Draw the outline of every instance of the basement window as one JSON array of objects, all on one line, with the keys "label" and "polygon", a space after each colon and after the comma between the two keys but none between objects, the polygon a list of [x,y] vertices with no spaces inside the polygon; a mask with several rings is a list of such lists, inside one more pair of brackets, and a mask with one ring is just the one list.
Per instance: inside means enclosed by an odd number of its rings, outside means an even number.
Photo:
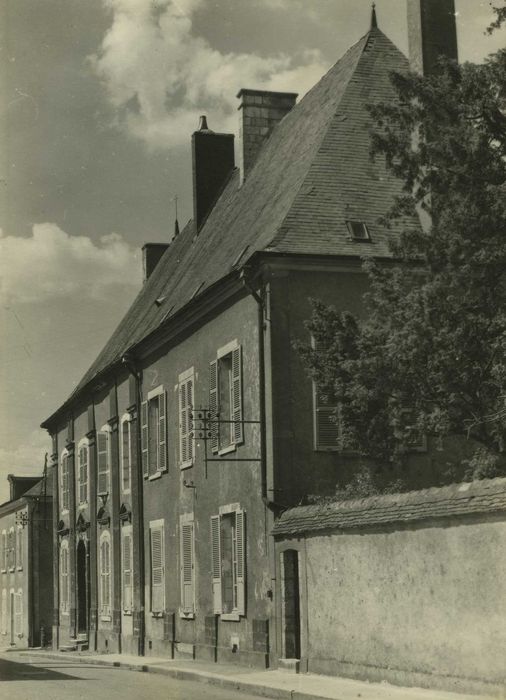
[{"label": "basement window", "polygon": [[355,221],[348,220],[346,223],[351,239],[357,241],[369,241],[371,240],[369,232],[367,227],[365,223],[360,221]]}]

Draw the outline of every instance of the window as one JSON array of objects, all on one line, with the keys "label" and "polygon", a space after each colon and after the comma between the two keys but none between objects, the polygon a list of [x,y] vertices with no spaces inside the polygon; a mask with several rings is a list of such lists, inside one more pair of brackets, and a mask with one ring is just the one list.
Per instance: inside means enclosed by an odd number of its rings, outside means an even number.
[{"label": "window", "polygon": [[162,386],[161,386],[148,393],[147,400],[142,402],[141,409],[141,438],[143,471],[144,477],[154,477],[167,470],[166,412],[166,394]]},{"label": "window", "polygon": [[[314,442],[315,450],[322,451],[341,451],[340,439],[342,436],[342,423],[339,419],[339,408],[336,404],[330,403],[325,400],[321,391],[315,382],[313,382],[313,404]],[[313,348],[321,351],[325,349],[322,343],[317,343],[316,339],[312,336],[311,341]]]},{"label": "window", "polygon": [[132,419],[129,413],[123,416],[121,423],[121,480],[122,490],[125,494],[130,493],[131,485],[132,459],[135,449],[135,445],[133,442]]},{"label": "window", "polygon": [[131,526],[124,526],[122,530],[122,606],[125,613],[131,614],[133,603],[133,551],[132,530]]},{"label": "window", "polygon": [[22,589],[18,589],[18,592],[14,594],[14,608],[15,606],[14,614],[14,632],[16,636],[21,637],[23,636],[23,594]]},{"label": "window", "polygon": [[97,472],[98,476],[97,481],[97,492],[99,496],[109,494],[110,490],[110,471],[111,453],[110,444],[111,430],[109,426],[104,426],[97,434],[97,461],[98,465]]},{"label": "window", "polygon": [[1,567],[1,571],[6,573],[8,566],[8,548],[7,533],[4,529],[2,532],[2,536]]},{"label": "window", "polygon": [[13,527],[9,529],[8,542],[8,567],[11,572],[15,570],[16,562],[16,537],[14,528]]},{"label": "window", "polygon": [[69,511],[69,462],[70,458],[67,450],[64,450],[62,454],[60,463],[61,465],[60,496],[60,502],[62,511]]},{"label": "window", "polygon": [[17,569],[20,570],[23,568],[23,528],[18,525],[16,542],[17,548],[16,559],[17,565]]},{"label": "window", "polygon": [[7,592],[4,588],[2,591],[1,608],[1,626],[0,630],[2,635],[7,635]]},{"label": "window", "polygon": [[193,423],[191,418],[194,402],[194,370],[192,368],[179,375],[179,432],[180,454],[180,468],[186,468],[192,466],[193,462]]},{"label": "window", "polygon": [[68,541],[64,540],[61,544],[60,549],[60,608],[62,613],[68,614],[69,610],[69,585],[68,581],[69,567],[69,558]]},{"label": "window", "polygon": [[246,552],[245,547],[245,512],[235,504],[220,508],[220,514],[211,518],[211,545],[212,567],[213,607],[215,614],[221,614],[223,619],[233,619],[238,620],[240,615],[245,615]]},{"label": "window", "polygon": [[85,504],[88,500],[88,489],[89,457],[89,444],[87,438],[79,443],[78,450],[79,480],[79,504]]},{"label": "window", "polygon": [[101,618],[106,620],[110,619],[111,613],[111,552],[110,533],[104,530],[100,537],[100,555],[99,559],[100,571],[100,610]]},{"label": "window", "polygon": [[195,569],[194,518],[193,513],[189,514],[184,514],[180,516],[180,580],[181,606],[180,611],[182,616],[187,618],[194,617],[195,609]]},{"label": "window", "polygon": [[219,415],[220,422],[212,426],[211,447],[215,451],[235,449],[235,446],[243,442],[243,432],[242,383],[242,362],[241,347],[235,340],[218,350],[216,361],[210,363],[210,393],[209,404],[211,412]]},{"label": "window", "polygon": [[357,241],[369,241],[371,240],[369,232],[367,227],[365,223],[360,221],[346,221],[346,223],[351,239]]},{"label": "window", "polygon": [[165,567],[164,544],[164,520],[151,521],[149,526],[150,536],[150,552],[151,574],[151,593],[150,610],[154,615],[163,613],[165,602]]}]

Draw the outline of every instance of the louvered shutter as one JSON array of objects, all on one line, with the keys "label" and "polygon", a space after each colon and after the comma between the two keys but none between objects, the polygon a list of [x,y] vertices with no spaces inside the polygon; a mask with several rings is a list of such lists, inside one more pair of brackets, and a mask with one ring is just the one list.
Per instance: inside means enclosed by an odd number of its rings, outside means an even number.
[{"label": "louvered shutter", "polygon": [[62,546],[60,553],[60,579],[61,583],[60,598],[60,606],[63,611],[67,611],[68,607],[68,550],[66,546],[64,547]]},{"label": "louvered shutter", "polygon": [[23,563],[23,529],[18,527],[17,540],[17,567],[22,569]]},{"label": "louvered shutter", "polygon": [[61,462],[61,502],[62,510],[68,510],[69,506],[69,485],[68,474],[69,464],[68,455],[64,455]]},{"label": "louvered shutter", "polygon": [[167,470],[167,445],[166,436],[167,432],[166,409],[166,393],[164,390],[158,397],[159,406],[158,417],[159,426],[158,424],[158,433],[159,443],[158,448],[159,452],[158,457],[158,470],[163,472]]},{"label": "louvered shutter", "polygon": [[123,560],[123,609],[129,612],[132,608],[132,536],[128,533],[123,534],[123,550],[122,554]]},{"label": "louvered shutter", "polygon": [[8,564],[7,562],[8,558],[7,537],[7,536],[6,532],[2,533],[2,570],[6,571]]},{"label": "louvered shutter", "polygon": [[193,461],[193,426],[192,415],[194,399],[193,398],[193,380],[191,377],[187,382],[187,414],[188,428],[187,443],[188,459]]},{"label": "louvered shutter", "polygon": [[122,422],[122,486],[124,492],[130,489],[130,423],[127,419]]},{"label": "louvered shutter", "polygon": [[218,614],[222,613],[222,594],[221,571],[221,552],[220,529],[220,516],[211,516],[211,548],[212,572],[213,613]]},{"label": "louvered shutter", "polygon": [[149,475],[149,445],[148,422],[148,401],[143,401],[141,405],[141,442],[142,462],[143,476],[146,477]]},{"label": "louvered shutter", "polygon": [[14,548],[13,541],[14,535],[13,531],[9,531],[8,538],[8,565],[9,569],[13,569],[14,567]]},{"label": "louvered shutter", "polygon": [[1,611],[1,633],[5,635],[7,632],[7,594],[6,589],[2,590]]},{"label": "louvered shutter", "polygon": [[180,549],[181,563],[181,602],[182,612],[186,614],[192,614],[194,611],[194,526],[193,522],[181,523],[180,529],[181,545]]},{"label": "louvered shutter", "polygon": [[232,419],[234,422],[232,435],[234,444],[238,444],[243,442],[243,425],[242,421],[243,417],[242,404],[242,376],[241,347],[239,346],[232,351]]},{"label": "louvered shutter", "polygon": [[14,595],[15,615],[15,623],[14,628],[16,636],[22,636],[22,592],[20,591]]},{"label": "louvered shutter", "polygon": [[179,387],[180,411],[180,460],[183,464],[188,461],[187,440],[188,427],[187,418],[187,402],[186,383],[181,383]]},{"label": "louvered shutter", "polygon": [[237,612],[241,615],[245,615],[245,600],[246,578],[246,548],[245,525],[245,515],[244,511],[236,511],[235,518],[235,526],[236,530],[235,535],[236,544],[237,586]]},{"label": "louvered shutter", "polygon": [[210,364],[209,395],[209,405],[211,417],[210,430],[211,435],[210,440],[210,445],[213,452],[218,451],[219,443],[219,424],[216,422],[218,418],[218,362],[213,360]]},{"label": "louvered shutter", "polygon": [[105,432],[98,432],[97,437],[98,465],[98,495],[104,495],[108,493],[108,473],[109,469],[108,438],[108,434]]},{"label": "louvered shutter", "polygon": [[163,540],[163,531],[161,527],[155,527],[150,530],[151,538],[151,612],[162,612],[164,604],[164,563]]},{"label": "louvered shutter", "polygon": [[83,503],[87,501],[88,479],[88,448],[84,446],[79,449],[79,502]]},{"label": "louvered shutter", "polygon": [[337,421],[336,411],[336,407],[324,402],[321,392],[315,386],[315,419],[316,441],[316,446],[318,449],[339,450],[338,440],[339,436],[339,425]]}]

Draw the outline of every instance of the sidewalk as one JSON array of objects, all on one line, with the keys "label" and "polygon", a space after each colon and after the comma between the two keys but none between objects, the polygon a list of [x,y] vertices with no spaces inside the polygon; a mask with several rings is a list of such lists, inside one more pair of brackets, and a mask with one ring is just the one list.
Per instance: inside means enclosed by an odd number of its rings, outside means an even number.
[{"label": "sidewalk", "polygon": [[162,674],[182,680],[199,681],[232,690],[242,691],[265,698],[287,698],[291,700],[370,700],[496,700],[506,698],[506,694],[493,696],[475,695],[394,686],[387,683],[371,683],[342,678],[323,676],[312,674],[294,674],[280,670],[261,670],[243,669],[231,665],[203,663],[198,661],[168,660],[164,658],[130,656],[123,654],[99,654],[91,652],[55,652],[40,650],[18,651],[20,655],[31,658],[64,659],[87,664],[117,667],[125,669]]}]

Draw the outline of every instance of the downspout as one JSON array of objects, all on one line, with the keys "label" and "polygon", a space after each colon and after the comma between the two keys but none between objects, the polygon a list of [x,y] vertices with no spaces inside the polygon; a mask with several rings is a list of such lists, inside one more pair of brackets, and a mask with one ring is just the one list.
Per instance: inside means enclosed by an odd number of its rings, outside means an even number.
[{"label": "downspout", "polygon": [[143,497],[142,460],[141,435],[141,405],[142,401],[141,386],[141,373],[135,364],[135,360],[131,354],[127,353],[120,359],[135,379],[136,389],[135,393],[136,401],[137,429],[136,441],[137,463],[137,472],[136,476],[138,485],[137,492],[137,516],[139,520],[139,581],[141,608],[141,626],[139,642],[139,656],[145,656],[145,568],[144,545],[144,530]]}]

